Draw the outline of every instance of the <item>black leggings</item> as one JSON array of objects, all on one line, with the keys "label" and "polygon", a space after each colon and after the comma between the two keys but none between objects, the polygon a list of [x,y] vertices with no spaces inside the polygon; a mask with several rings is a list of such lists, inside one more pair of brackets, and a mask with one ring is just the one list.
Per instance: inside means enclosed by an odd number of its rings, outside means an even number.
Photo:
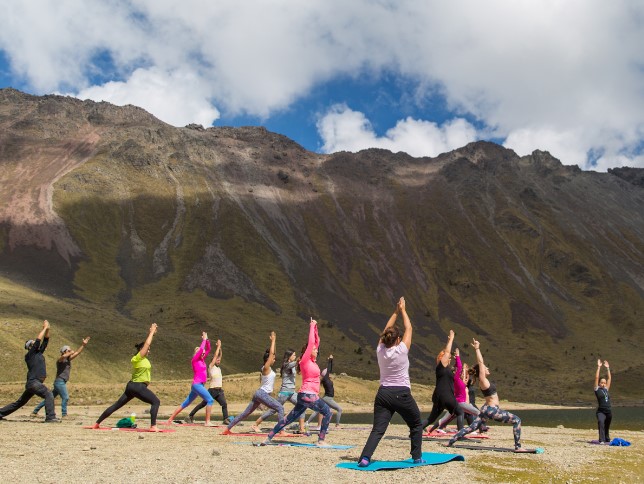
[{"label": "black leggings", "polygon": [[423,428],[428,426],[438,419],[442,412],[446,409],[457,418],[457,427],[460,431],[464,426],[464,413],[462,408],[457,403],[454,395],[445,395],[439,394],[435,391],[432,397],[433,406],[428,419],[423,422]]},{"label": "black leggings", "polygon": [[[228,419],[228,415],[227,404],[225,397],[224,390],[221,388],[211,388],[207,390],[213,398],[222,407],[223,420]],[[202,400],[198,405],[196,405],[189,415],[192,419],[198,411],[207,406],[206,400]]]},{"label": "black leggings", "polygon": [[596,413],[598,423],[599,441],[602,442],[610,442],[610,427],[612,419],[612,411],[599,411],[599,409]]},{"label": "black leggings", "polygon": [[117,401],[103,412],[96,422],[99,424],[113,413],[125,405],[131,400],[135,398],[151,405],[150,412],[151,422],[151,426],[155,426],[158,412],[160,405],[160,401],[156,395],[150,390],[148,388],[146,383],[140,382],[134,382],[130,381],[126,386],[125,391]]},{"label": "black leggings", "polygon": [[380,386],[375,398],[373,417],[373,427],[361,454],[361,458],[366,457],[370,459],[388,427],[394,413],[398,413],[409,427],[411,444],[411,454],[413,459],[420,459],[422,455],[422,427],[420,411],[411,393],[410,387],[388,387]]}]

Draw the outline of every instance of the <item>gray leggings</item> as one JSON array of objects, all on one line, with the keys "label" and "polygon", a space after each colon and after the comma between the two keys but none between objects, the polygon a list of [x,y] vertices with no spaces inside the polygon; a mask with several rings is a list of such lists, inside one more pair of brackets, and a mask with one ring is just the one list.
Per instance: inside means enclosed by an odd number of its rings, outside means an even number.
[{"label": "gray leggings", "polygon": [[253,396],[248,406],[241,414],[234,418],[227,427],[229,431],[232,428],[240,421],[249,415],[262,404],[274,410],[278,413],[278,422],[282,423],[284,420],[283,406],[266,392],[262,389],[258,389]]},{"label": "gray leggings", "polygon": [[[294,393],[279,392],[277,400],[282,406],[287,400],[295,406],[297,403],[297,393],[293,392]],[[270,409],[262,414],[260,418],[264,421],[271,416],[277,413],[273,408],[268,408]]]},{"label": "gray leggings", "polygon": [[[480,413],[479,409],[469,403],[465,402],[457,402],[459,407],[463,409],[464,414],[469,414],[477,417]],[[438,424],[438,428],[443,428],[449,424],[457,416],[454,414],[448,414],[439,420]]]},{"label": "gray leggings", "polygon": [[[338,403],[331,397],[325,395],[321,400],[325,401],[330,408],[336,410],[336,425],[339,425],[342,413],[342,409]],[[313,419],[317,417],[318,412],[314,412],[307,421],[309,424]]]}]

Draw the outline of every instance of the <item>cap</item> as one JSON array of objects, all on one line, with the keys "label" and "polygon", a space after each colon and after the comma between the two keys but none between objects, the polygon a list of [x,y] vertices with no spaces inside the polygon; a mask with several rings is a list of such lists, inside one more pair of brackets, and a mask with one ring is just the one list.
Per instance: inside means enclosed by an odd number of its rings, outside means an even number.
[{"label": "cap", "polygon": [[71,347],[67,345],[63,345],[65,346],[61,347],[60,352],[62,354],[66,352],[67,351],[71,350]]},{"label": "cap", "polygon": [[35,342],[36,341],[32,339],[25,341],[25,346],[24,346],[26,350],[29,350],[31,347]]}]

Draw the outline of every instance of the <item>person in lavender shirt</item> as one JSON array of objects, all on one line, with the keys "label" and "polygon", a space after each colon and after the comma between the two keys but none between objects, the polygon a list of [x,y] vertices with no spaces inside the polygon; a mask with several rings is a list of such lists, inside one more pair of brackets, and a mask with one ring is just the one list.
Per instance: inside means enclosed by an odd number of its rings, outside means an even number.
[{"label": "person in lavender shirt", "polygon": [[[401,297],[394,312],[387,323],[381,335],[377,350],[377,357],[380,370],[380,385],[374,401],[374,413],[372,430],[358,460],[358,466],[367,467],[395,412],[401,416],[410,429],[411,453],[414,463],[422,463],[422,424],[420,410],[411,393],[409,373],[409,361],[408,356],[412,338],[412,326],[405,308],[405,299]],[[404,331],[402,337],[396,323],[399,314],[403,317]]]}]

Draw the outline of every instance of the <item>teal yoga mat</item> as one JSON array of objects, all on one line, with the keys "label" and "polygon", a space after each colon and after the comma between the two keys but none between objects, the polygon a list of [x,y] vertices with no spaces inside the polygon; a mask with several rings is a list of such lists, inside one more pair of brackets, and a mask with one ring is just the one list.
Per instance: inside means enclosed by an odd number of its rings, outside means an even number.
[{"label": "teal yoga mat", "polygon": [[418,464],[413,463],[412,459],[409,459],[401,461],[372,461],[367,467],[359,467],[357,462],[343,462],[336,465],[336,467],[340,468],[363,471],[393,470],[441,464],[453,461],[465,461],[464,455],[456,454],[430,453],[424,452],[421,457],[427,462]]},{"label": "teal yoga mat", "polygon": [[322,449],[339,450],[343,450],[350,449],[354,447],[353,445],[333,445],[321,447],[313,443],[289,442],[272,442],[267,445],[281,446],[304,447]]}]

